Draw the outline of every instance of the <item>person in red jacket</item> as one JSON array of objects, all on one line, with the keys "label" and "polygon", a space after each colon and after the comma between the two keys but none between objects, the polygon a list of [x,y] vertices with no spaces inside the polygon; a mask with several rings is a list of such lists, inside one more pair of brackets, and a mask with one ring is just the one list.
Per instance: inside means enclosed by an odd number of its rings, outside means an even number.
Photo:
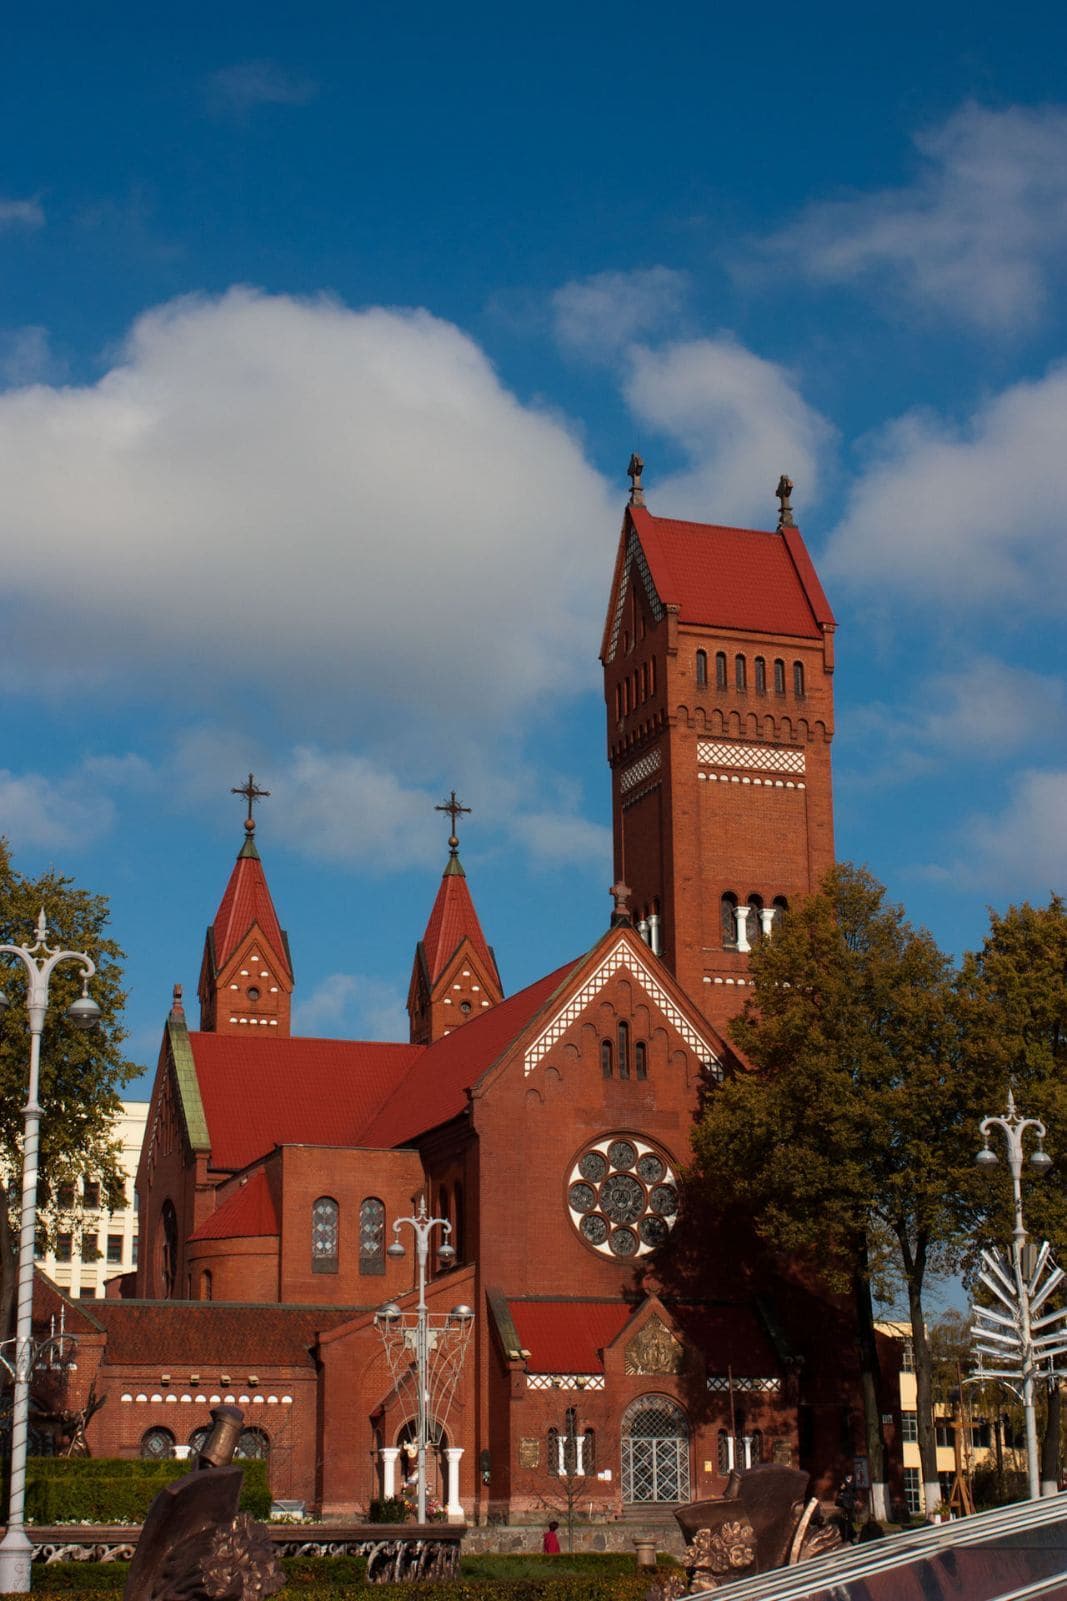
[{"label": "person in red jacket", "polygon": [[559,1554],[561,1550],[557,1532],[559,1524],[554,1520],[549,1522],[548,1527],[543,1537],[543,1553],[548,1554]]}]

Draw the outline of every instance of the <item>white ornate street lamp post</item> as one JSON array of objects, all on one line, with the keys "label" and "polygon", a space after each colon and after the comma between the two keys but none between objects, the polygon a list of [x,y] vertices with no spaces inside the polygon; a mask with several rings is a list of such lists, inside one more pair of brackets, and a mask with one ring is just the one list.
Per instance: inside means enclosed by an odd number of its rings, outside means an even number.
[{"label": "white ornate street lamp post", "polygon": [[391,1258],[404,1258],[406,1251],[398,1236],[402,1226],[409,1226],[415,1233],[418,1299],[413,1324],[404,1328],[404,1314],[395,1302],[386,1302],[374,1316],[384,1341],[392,1369],[397,1359],[397,1340],[403,1349],[414,1352],[416,1388],[417,1523],[426,1523],[427,1497],[426,1452],[429,1437],[430,1363],[431,1347],[444,1357],[446,1336],[454,1334],[452,1361],[442,1375],[445,1405],[456,1385],[466,1341],[474,1317],[470,1307],[461,1304],[444,1315],[440,1328],[433,1328],[425,1296],[431,1232],[438,1227],[446,1236],[437,1249],[438,1262],[447,1268],[455,1261],[456,1251],[447,1238],[453,1228],[448,1219],[428,1216],[424,1198],[420,1197],[416,1216],[397,1219],[393,1224],[395,1238],[386,1251]]},{"label": "white ornate street lamp post", "polygon": [[979,1279],[994,1296],[1003,1310],[975,1305],[975,1345],[981,1358],[990,1357],[1001,1363],[999,1368],[985,1370],[990,1377],[1021,1381],[1025,1424],[1029,1493],[1033,1500],[1040,1496],[1041,1488],[1034,1395],[1035,1378],[1042,1374],[1056,1378],[1055,1361],[1066,1350],[1064,1327],[1065,1310],[1035,1316],[1065,1276],[1052,1260],[1049,1244],[1044,1242],[1029,1273],[1025,1256],[1027,1234],[1023,1219],[1021,1185],[1025,1132],[1032,1129],[1038,1144],[1029,1157],[1031,1167],[1043,1174],[1053,1165],[1042,1144],[1047,1130],[1040,1119],[1022,1117],[1016,1110],[1013,1093],[1009,1087],[1007,1111],[1004,1117],[987,1117],[979,1124],[984,1143],[975,1160],[985,1168],[996,1164],[998,1159],[988,1142],[991,1129],[999,1128],[1005,1137],[1012,1182],[1014,1218],[1010,1267],[1000,1252],[982,1251],[985,1268]]},{"label": "white ornate street lamp post", "polygon": [[[0,945],[0,954],[19,958],[27,972],[27,1006],[30,1028],[29,1088],[24,1113],[24,1140],[18,1272],[10,1472],[10,1495],[7,1531],[0,1545],[0,1593],[29,1591],[32,1548],[24,1524],[30,1385],[36,1355],[32,1334],[32,1315],[37,1198],[40,1106],[38,1102],[41,1036],[47,1011],[50,977],[57,966],[71,960],[82,966],[83,993],[68,1009],[67,1016],[78,1028],[91,1028],[100,1020],[100,1009],[88,994],[88,980],[97,972],[94,962],[86,954],[48,947],[46,916],[42,908],[37,921],[35,942],[28,946]],[[0,1017],[10,1004],[0,990]]]}]

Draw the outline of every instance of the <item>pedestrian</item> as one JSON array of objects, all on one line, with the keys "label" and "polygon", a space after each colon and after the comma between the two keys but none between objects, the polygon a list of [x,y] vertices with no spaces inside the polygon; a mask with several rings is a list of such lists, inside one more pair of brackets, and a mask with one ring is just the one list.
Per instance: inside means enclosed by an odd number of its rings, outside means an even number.
[{"label": "pedestrian", "polygon": [[845,1477],[837,1493],[835,1506],[842,1514],[841,1524],[844,1543],[851,1543],[855,1540],[854,1515],[856,1503],[856,1489],[853,1476],[850,1472]]},{"label": "pedestrian", "polygon": [[543,1537],[543,1554],[559,1554],[561,1549],[557,1531],[559,1526],[558,1521],[551,1520]]}]

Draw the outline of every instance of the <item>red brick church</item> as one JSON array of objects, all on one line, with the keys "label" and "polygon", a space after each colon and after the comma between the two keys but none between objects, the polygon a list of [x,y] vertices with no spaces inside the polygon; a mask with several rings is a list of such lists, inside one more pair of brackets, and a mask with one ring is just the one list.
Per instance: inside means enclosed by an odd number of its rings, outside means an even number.
[{"label": "red brick church", "polygon": [[536,1516],[564,1478],[582,1478],[580,1505],[607,1513],[717,1494],[733,1461],[790,1460],[829,1480],[851,1452],[860,1421],[842,1312],[737,1228],[710,1236],[684,1204],[692,1120],[731,1059],[722,1028],[745,1000],[749,955],[833,861],[831,778],[833,618],[789,507],[787,481],[775,532],[659,519],[646,508],[635,458],[602,642],[617,882],[610,926],[596,944],[514,995],[506,995],[457,850],[455,796],[448,860],[413,960],[407,1043],[295,1038],[289,1028],[295,969],[254,834],[251,779],[245,837],[205,941],[195,1029],[177,996],[165,1027],[138,1181],[142,1256],[130,1299],[74,1304],[81,1381],[109,1397],[89,1428],[94,1452],[133,1455],[186,1446],[215,1402],[235,1401],[247,1414],[243,1450],[268,1455],[273,1493],[346,1517],[401,1486],[414,1419],[410,1388],[396,1388],[374,1315],[383,1302],[412,1307],[414,1253],[389,1255],[394,1223],[422,1202],[452,1225],[453,1261],[431,1260],[430,1313],[473,1308],[472,1332],[448,1417],[437,1418],[436,1491],[454,1518]]}]

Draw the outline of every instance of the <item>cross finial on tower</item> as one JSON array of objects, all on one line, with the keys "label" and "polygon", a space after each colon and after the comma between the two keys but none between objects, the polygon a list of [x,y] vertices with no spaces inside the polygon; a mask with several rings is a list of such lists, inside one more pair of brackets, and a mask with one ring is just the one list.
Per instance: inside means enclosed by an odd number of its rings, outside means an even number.
[{"label": "cross finial on tower", "polygon": [[790,500],[794,485],[791,479],[783,474],[780,478],[776,491],[776,495],[780,502],[780,509],[777,527],[779,531],[786,527],[796,527]]},{"label": "cross finial on tower", "polygon": [[246,832],[250,835],[255,831],[255,822],[253,814],[253,806],[257,799],[269,797],[271,792],[256,786],[254,779],[254,774],[250,773],[246,785],[231,787],[231,793],[242,795],[247,799],[247,815],[244,825]]},{"label": "cross finial on tower", "polygon": [[634,506],[645,507],[644,490],[642,484],[642,476],[644,468],[644,461],[635,451],[631,456],[627,470],[627,474],[631,479],[631,486],[629,503]]},{"label": "cross finial on tower", "polygon": [[450,853],[454,858],[458,851],[459,840],[456,831],[457,818],[464,814],[470,814],[472,809],[458,802],[454,788],[447,801],[435,806],[435,810],[449,814],[452,822],[452,831],[449,838]]}]

